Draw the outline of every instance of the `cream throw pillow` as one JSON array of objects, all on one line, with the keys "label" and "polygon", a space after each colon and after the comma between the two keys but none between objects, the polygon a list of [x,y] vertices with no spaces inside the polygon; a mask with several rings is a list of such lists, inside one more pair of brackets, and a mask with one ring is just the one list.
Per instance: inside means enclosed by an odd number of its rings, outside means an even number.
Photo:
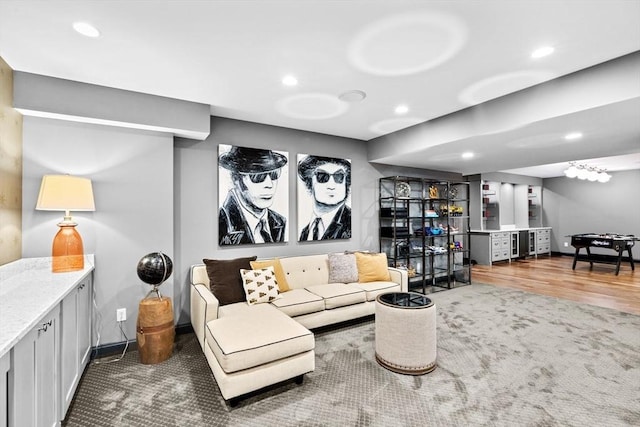
[{"label": "cream throw pillow", "polygon": [[358,271],[359,281],[360,283],[364,283],[378,281],[390,281],[390,275],[388,269],[387,258],[385,253],[368,253],[356,252],[355,254]]},{"label": "cream throw pillow", "polygon": [[276,279],[278,283],[278,286],[281,292],[285,292],[290,290],[284,271],[278,258],[273,259],[265,260],[255,260],[250,262],[251,268],[254,269],[260,269],[265,268],[270,266],[274,269]]},{"label": "cream throw pillow", "polygon": [[249,270],[245,269],[240,270],[247,302],[250,305],[261,303],[267,303],[279,298],[279,289],[273,267],[270,266],[265,268]]}]

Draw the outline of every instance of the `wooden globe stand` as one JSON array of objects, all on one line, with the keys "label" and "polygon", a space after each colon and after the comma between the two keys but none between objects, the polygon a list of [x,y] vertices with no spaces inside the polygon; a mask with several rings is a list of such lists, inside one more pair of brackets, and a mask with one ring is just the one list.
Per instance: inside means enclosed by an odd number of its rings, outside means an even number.
[{"label": "wooden globe stand", "polygon": [[[140,362],[143,364],[155,364],[160,363],[170,358],[172,354],[175,337],[175,332],[172,301],[170,297],[162,297],[158,289],[158,285],[156,285],[139,304],[138,317],[136,326],[137,334],[136,334],[138,346]],[[148,297],[154,293],[156,297]]]}]

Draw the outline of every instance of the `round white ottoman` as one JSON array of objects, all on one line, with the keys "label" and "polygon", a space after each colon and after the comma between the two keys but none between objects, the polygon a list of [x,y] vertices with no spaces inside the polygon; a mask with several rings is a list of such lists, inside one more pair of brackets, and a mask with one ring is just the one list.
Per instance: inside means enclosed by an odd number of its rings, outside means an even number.
[{"label": "round white ottoman", "polygon": [[436,367],[436,307],[433,301],[421,294],[410,292],[393,292],[379,295],[376,299],[375,314],[375,343],[376,359],[379,364],[392,371],[403,374],[420,375],[433,371]]}]

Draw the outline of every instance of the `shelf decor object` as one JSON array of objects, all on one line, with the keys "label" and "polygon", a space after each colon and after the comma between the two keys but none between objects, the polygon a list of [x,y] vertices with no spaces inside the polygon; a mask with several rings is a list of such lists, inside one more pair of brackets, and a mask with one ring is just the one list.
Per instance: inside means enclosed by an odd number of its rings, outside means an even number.
[{"label": "shelf decor object", "polygon": [[95,206],[91,179],[68,175],[43,175],[40,190],[35,210],[62,211],[66,212],[63,221],[57,224],[60,228],[54,238],[52,248],[52,272],[67,272],[80,270],[84,269],[84,254],[82,238],[76,229],[77,223],[73,221],[70,211],[95,211]]},{"label": "shelf decor object", "polygon": [[402,198],[409,198],[411,194],[411,188],[408,182],[400,181],[398,182],[397,182],[395,187],[396,191],[397,197]]}]

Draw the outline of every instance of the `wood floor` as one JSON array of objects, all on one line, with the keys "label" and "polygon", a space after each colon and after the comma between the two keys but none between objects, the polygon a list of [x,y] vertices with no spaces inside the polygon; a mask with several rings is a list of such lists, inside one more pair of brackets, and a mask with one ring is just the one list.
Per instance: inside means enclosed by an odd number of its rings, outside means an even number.
[{"label": "wood floor", "polygon": [[536,259],[530,258],[510,262],[500,262],[491,266],[477,265],[472,266],[472,282],[491,284],[498,286],[518,289],[539,294],[566,299],[640,315],[640,263],[636,262],[636,270],[632,271],[628,262],[621,264],[619,275],[615,276],[615,265],[594,263],[592,270],[588,262],[578,262],[575,270],[572,270],[573,256],[542,256]]}]

